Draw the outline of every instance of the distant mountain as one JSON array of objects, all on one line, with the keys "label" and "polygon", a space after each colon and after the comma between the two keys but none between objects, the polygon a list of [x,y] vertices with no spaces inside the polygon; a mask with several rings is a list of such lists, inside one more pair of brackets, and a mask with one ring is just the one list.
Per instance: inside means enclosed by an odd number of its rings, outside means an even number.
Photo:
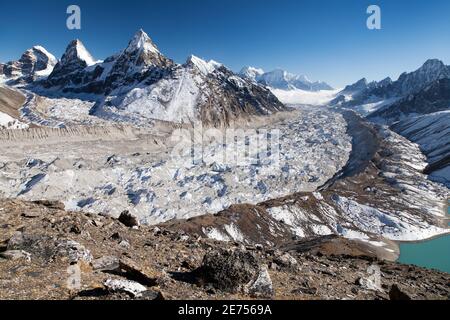
[{"label": "distant mountain", "polygon": [[265,73],[263,69],[252,67],[248,66],[250,67],[244,67],[239,73],[239,75],[247,79],[257,82],[260,77]]},{"label": "distant mountain", "polygon": [[261,69],[256,68],[252,67],[246,67],[241,70],[239,74],[243,77],[258,83],[262,85],[270,87],[275,89],[290,90],[294,90],[298,89],[308,91],[333,90],[333,88],[324,82],[318,81],[314,82],[310,80],[304,75],[297,75],[289,73],[283,70],[276,70],[269,72],[265,72]]},{"label": "distant mountain", "polygon": [[27,78],[33,80],[37,78],[49,75],[57,63],[57,59],[42,46],[36,46],[24,52],[19,60],[9,62],[5,64],[0,64],[0,75],[4,75],[8,78]]},{"label": "distant mountain", "polygon": [[[446,66],[441,60],[432,59],[425,62],[423,66],[411,73],[403,73],[396,82],[388,78],[378,82],[369,82],[364,78],[355,83],[344,88],[331,103],[332,105],[355,109],[364,115],[369,115],[373,118],[384,115],[390,119],[384,119],[390,122],[395,121],[399,119],[400,115],[406,116],[410,113],[417,113],[417,107],[413,107],[410,102],[416,100],[426,104],[422,108],[421,112],[428,108],[429,112],[440,111],[445,104],[446,96],[442,88],[446,83],[439,80],[450,79],[450,67]],[[430,90],[435,90],[433,95],[424,92],[425,89]],[[399,105],[402,105],[401,109],[395,108]],[[387,111],[390,107],[392,111]]]},{"label": "distant mountain", "polygon": [[330,104],[335,106],[352,109],[364,115],[371,121],[389,125],[391,129],[418,144],[422,152],[427,156],[429,165],[425,172],[437,181],[450,186],[450,127],[449,123],[450,97],[450,67],[439,60],[432,59],[425,62],[419,69],[410,73],[403,73],[395,82],[388,78],[379,82],[368,82],[365,78],[343,89]]},{"label": "distant mountain", "polygon": [[443,183],[450,187],[450,108],[444,111],[431,113],[419,116],[413,116],[394,124],[391,129],[404,136],[408,139],[418,144],[422,152],[427,156],[429,165],[425,170],[425,173],[430,175],[433,180]]},{"label": "distant mountain", "polygon": [[434,80],[425,87],[414,93],[409,94],[386,107],[380,109],[370,114],[368,118],[375,121],[377,120],[381,120],[381,122],[393,123],[406,118],[412,115],[423,115],[450,109],[450,78],[444,78],[442,79]]},{"label": "distant mountain", "polygon": [[124,50],[98,63],[79,40],[75,40],[70,43],[60,61],[46,80],[34,83],[34,87],[39,86],[64,95],[83,94],[96,95],[98,102],[89,114],[110,120],[131,122],[135,124],[147,124],[152,120],[160,120],[181,123],[192,123],[200,120],[208,124],[221,125],[230,123],[235,118],[256,115],[267,115],[287,108],[265,87],[252,81],[238,76],[218,62],[212,61],[208,62],[192,55],[184,65],[177,64],[163,55],[150,38],[143,30],[139,30],[130,41]]}]

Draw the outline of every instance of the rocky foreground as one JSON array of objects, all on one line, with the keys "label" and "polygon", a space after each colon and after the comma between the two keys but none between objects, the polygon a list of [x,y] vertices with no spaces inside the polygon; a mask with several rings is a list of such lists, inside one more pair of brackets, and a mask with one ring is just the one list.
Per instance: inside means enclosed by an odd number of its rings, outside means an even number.
[{"label": "rocky foreground", "polygon": [[380,260],[357,243],[333,236],[296,241],[278,247],[246,246],[236,243],[197,238],[184,232],[157,227],[138,226],[136,220],[125,212],[117,219],[89,214],[64,212],[62,204],[47,202],[23,202],[16,200],[0,201],[0,299],[247,299],[448,299],[450,295],[450,274]]}]

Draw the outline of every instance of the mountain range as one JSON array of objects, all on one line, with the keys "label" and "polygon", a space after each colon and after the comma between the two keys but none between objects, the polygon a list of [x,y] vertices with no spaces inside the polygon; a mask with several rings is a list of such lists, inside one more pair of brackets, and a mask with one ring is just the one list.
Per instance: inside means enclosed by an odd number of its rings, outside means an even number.
[{"label": "mountain range", "polygon": [[314,82],[310,80],[304,75],[296,75],[280,69],[277,69],[270,72],[265,72],[261,69],[252,67],[245,67],[238,73],[244,78],[251,80],[256,83],[275,89],[288,90],[302,90],[309,91],[332,90],[334,89],[325,82],[319,81]]},{"label": "mountain range", "polygon": [[450,124],[448,120],[450,105],[450,67],[437,59],[429,59],[420,68],[412,72],[404,73],[395,81],[387,78],[379,82],[369,82],[364,78],[344,88],[330,104],[335,107],[354,110],[373,122],[385,125],[389,125],[392,130],[406,137],[420,146],[421,150],[428,158],[429,165],[426,172],[431,178],[450,186]]},{"label": "mountain range", "polygon": [[331,105],[354,109],[372,119],[387,123],[392,123],[400,120],[413,114],[418,114],[429,113],[443,110],[449,107],[450,103],[448,99],[448,85],[446,79],[450,79],[450,67],[445,65],[442,61],[435,59],[430,59],[423,64],[420,68],[415,71],[401,74],[397,81],[393,81],[390,77],[378,82],[369,82],[364,78],[351,85],[344,88],[331,103]]},{"label": "mountain range", "polygon": [[[43,49],[30,49],[19,61],[11,62],[1,66],[0,73],[17,82],[29,82],[27,88],[42,95],[59,93],[61,95],[76,95],[81,99],[95,100],[95,106],[90,110],[90,114],[109,120],[145,125],[154,120],[170,121],[180,123],[191,123],[199,121],[218,126],[230,123],[233,119],[257,115],[267,115],[278,111],[287,110],[285,106],[265,87],[235,74],[220,63],[213,61],[208,62],[195,56],[189,57],[185,63],[181,65],[164,56],[150,38],[143,30],[139,30],[133,37],[126,48],[118,53],[107,58],[103,61],[96,61],[84,46],[80,40],[71,41],[59,62]],[[44,78],[36,77],[42,74],[44,69],[48,76]]]}]

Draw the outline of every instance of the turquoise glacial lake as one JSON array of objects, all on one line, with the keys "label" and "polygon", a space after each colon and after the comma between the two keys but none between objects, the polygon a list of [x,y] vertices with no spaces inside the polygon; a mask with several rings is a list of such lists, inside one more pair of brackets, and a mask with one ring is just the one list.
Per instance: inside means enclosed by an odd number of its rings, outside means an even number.
[{"label": "turquoise glacial lake", "polygon": [[[427,268],[435,269],[449,273],[450,273],[450,235],[446,235],[441,237],[436,238],[426,241],[415,243],[404,243],[400,244],[400,256],[398,261],[402,263],[415,265]],[[448,208],[448,213],[450,216],[450,205]]]},{"label": "turquoise glacial lake", "polygon": [[398,261],[405,264],[411,264],[427,268],[434,269],[450,273],[450,235],[446,235],[438,238],[422,242],[414,243],[408,243],[400,244],[400,256]]}]

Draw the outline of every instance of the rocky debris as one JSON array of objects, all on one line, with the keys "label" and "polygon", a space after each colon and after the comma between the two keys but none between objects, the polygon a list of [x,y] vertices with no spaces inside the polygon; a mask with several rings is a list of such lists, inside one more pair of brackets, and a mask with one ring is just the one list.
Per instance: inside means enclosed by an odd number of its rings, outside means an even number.
[{"label": "rocky debris", "polygon": [[125,211],[120,214],[119,221],[126,226],[131,228],[140,226],[139,225],[139,222],[137,218],[134,216],[128,211]]},{"label": "rocky debris", "polygon": [[71,264],[77,263],[79,260],[88,263],[92,261],[92,256],[89,250],[79,243],[75,241],[66,239],[57,239],[44,235],[36,235],[28,233],[25,233],[18,231],[8,240],[7,247],[8,251],[24,251],[36,258],[46,261],[50,261],[58,257],[67,260]]},{"label": "rocky debris", "polygon": [[[33,203],[52,209],[63,210],[65,209],[65,207],[64,203],[57,201],[41,200],[37,200],[39,201],[34,201]],[[29,214],[31,213],[26,213]]]},{"label": "rocky debris", "polygon": [[157,280],[162,277],[161,273],[156,272],[156,271],[149,268],[143,268],[137,265],[135,262],[128,258],[125,257],[119,260],[119,267],[124,273],[123,275],[128,278],[134,280],[151,287],[157,284]]},{"label": "rocky debris", "polygon": [[83,261],[87,263],[91,262],[93,258],[91,252],[78,242],[70,240],[63,240],[58,242],[56,249],[57,253],[56,254],[65,258],[67,258],[70,264],[74,264],[80,261]]},{"label": "rocky debris", "polygon": [[266,267],[261,265],[257,257],[251,252],[237,249],[235,250],[217,250],[209,252],[205,255],[202,265],[197,271],[199,279],[205,285],[210,285],[217,289],[233,293],[240,292],[247,292],[254,295],[271,296],[273,292],[271,279]]},{"label": "rocky debris", "polygon": [[2,258],[8,260],[20,260],[31,261],[31,254],[25,251],[21,250],[8,250],[0,253],[0,258]]},{"label": "rocky debris", "polygon": [[273,260],[274,263],[278,266],[282,268],[286,268],[290,270],[294,270],[298,267],[298,263],[297,260],[288,253],[283,253],[278,251],[276,256]]},{"label": "rocky debris", "polygon": [[[24,259],[12,260],[0,258],[0,299],[89,299],[122,299],[190,299],[194,300],[271,298],[277,299],[388,299],[391,286],[401,284],[400,290],[414,299],[448,299],[450,292],[449,284],[450,274],[384,261],[362,255],[361,246],[351,254],[352,241],[346,240],[344,251],[337,250],[339,241],[334,241],[332,246],[326,246],[322,240],[320,251],[315,250],[311,243],[300,250],[275,248],[266,244],[256,251],[256,247],[232,242],[223,242],[191,236],[185,240],[180,238],[180,232],[168,230],[162,226],[141,226],[138,231],[126,227],[116,219],[77,212],[67,212],[37,204],[13,200],[0,201],[0,250],[3,254],[9,250],[23,250],[31,254],[31,262]],[[373,274],[369,269],[375,262],[380,269],[382,291],[367,290],[359,284],[359,280],[370,278]],[[25,218],[23,212],[40,212],[39,217],[33,219]],[[283,262],[293,262],[294,258],[298,264],[297,268],[284,267]],[[121,247],[119,239],[126,239],[131,244],[128,249]],[[78,224],[82,233],[71,233],[69,228]],[[275,260],[281,265],[268,270],[265,265],[275,264]],[[90,264],[85,262],[91,258],[86,249],[95,257]],[[94,220],[100,221],[102,226],[98,227]],[[293,259],[287,257],[284,253],[288,253]]]},{"label": "rocky debris", "polygon": [[119,269],[120,266],[118,257],[113,256],[103,256],[103,257],[96,259],[95,259],[91,262],[93,269],[93,270],[100,271],[113,271]]},{"label": "rocky debris", "polygon": [[407,300],[411,300],[411,299],[410,295],[401,290],[398,285],[394,284],[391,288],[389,292],[389,296],[390,300],[400,300],[404,301]]},{"label": "rocky debris", "polygon": [[248,291],[252,296],[259,297],[268,298],[272,297],[274,293],[273,284],[268,271],[267,267],[263,266],[261,266],[259,271],[257,279],[249,286]]},{"label": "rocky debris", "polygon": [[107,289],[113,292],[125,292],[129,294],[133,297],[141,297],[144,292],[147,291],[147,288],[139,283],[134,281],[126,280],[119,280],[107,279],[104,284]]},{"label": "rocky debris", "polygon": [[7,242],[7,250],[22,250],[30,253],[32,257],[41,259],[47,261],[51,260],[53,258],[55,251],[57,245],[54,239],[48,236],[44,235],[39,235],[21,232],[17,230],[13,235]]}]

